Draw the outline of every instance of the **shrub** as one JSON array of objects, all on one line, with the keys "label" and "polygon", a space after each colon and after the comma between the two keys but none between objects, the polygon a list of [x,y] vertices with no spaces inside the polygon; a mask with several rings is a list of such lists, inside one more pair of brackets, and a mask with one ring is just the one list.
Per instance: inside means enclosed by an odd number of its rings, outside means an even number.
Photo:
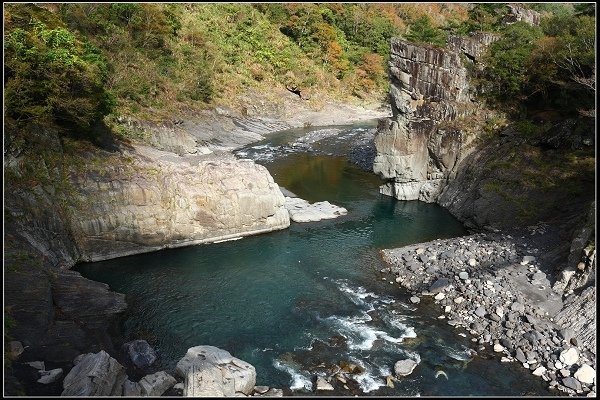
[{"label": "shrub", "polygon": [[[83,136],[91,134],[91,128],[110,112],[114,104],[114,99],[105,89],[104,84],[107,77],[108,67],[105,60],[95,47],[78,39],[75,34],[66,28],[58,26],[51,28],[30,13],[32,17],[31,22],[26,29],[9,25],[5,37],[5,115],[21,124],[36,122],[55,125]],[[38,8],[33,5],[20,5],[15,7]],[[13,8],[8,8],[9,14]],[[40,9],[35,12],[43,13]]]}]

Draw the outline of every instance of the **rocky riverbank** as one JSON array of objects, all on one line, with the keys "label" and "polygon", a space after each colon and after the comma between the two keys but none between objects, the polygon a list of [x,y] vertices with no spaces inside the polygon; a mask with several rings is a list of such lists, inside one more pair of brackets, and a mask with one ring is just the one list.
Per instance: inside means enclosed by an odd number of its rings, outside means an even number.
[{"label": "rocky riverbank", "polygon": [[[5,376],[6,394],[26,393],[38,395],[53,393],[49,386],[36,383],[37,372],[28,367],[21,368],[23,362],[42,361],[49,367],[64,368],[78,354],[102,349],[115,355],[110,337],[116,337],[114,320],[126,307],[124,297],[67,270],[80,261],[106,259],[171,247],[226,240],[288,227],[290,220],[284,197],[265,168],[248,160],[237,160],[230,151],[262,138],[262,134],[292,127],[335,123],[342,124],[389,115],[385,109],[325,104],[320,111],[296,103],[304,100],[288,99],[286,112],[277,109],[258,115],[268,104],[243,113],[221,108],[204,111],[190,119],[169,121],[163,123],[134,121],[122,117],[119,121],[127,130],[139,132],[141,141],[115,141],[105,149],[82,147],[77,165],[70,165],[58,175],[58,169],[41,169],[39,173],[48,175],[32,181],[33,188],[5,186],[5,282],[10,282],[4,296],[8,340],[21,343],[9,356],[15,366]],[[5,156],[4,167],[17,177],[25,173],[23,164],[18,156]],[[49,152],[64,152],[56,132],[45,132]],[[62,187],[56,188],[52,181],[59,181]],[[86,290],[93,295],[85,297],[81,292]],[[31,385],[25,389],[18,380]]]},{"label": "rocky riverbank", "polygon": [[382,251],[384,260],[391,266],[382,273],[392,273],[396,283],[412,292],[411,302],[432,301],[442,308],[439,318],[463,332],[471,334],[481,350],[488,346],[501,356],[501,362],[518,362],[526,369],[525,373],[536,375],[548,382],[549,387],[573,395],[595,396],[596,345],[595,336],[595,286],[588,286],[564,298],[559,290],[552,289],[554,268],[547,255],[556,244],[555,235],[546,231],[549,227],[541,225],[527,230],[516,230],[510,233],[481,233],[464,237],[435,241]]}]

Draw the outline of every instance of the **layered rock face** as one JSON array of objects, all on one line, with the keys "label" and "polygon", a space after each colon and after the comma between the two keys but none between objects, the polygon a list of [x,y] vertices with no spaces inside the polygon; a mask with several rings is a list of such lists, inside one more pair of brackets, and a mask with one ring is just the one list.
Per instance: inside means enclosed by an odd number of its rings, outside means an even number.
[{"label": "layered rock face", "polygon": [[[116,169],[110,170],[104,177],[84,175],[75,182],[83,199],[95,199],[84,208],[78,206],[76,210],[77,217],[72,219],[71,225],[82,260],[95,261],[171,247],[176,247],[209,242],[286,228],[290,224],[284,197],[266,169],[249,160],[236,160],[231,157],[221,157],[212,159],[198,158],[158,158],[153,154],[149,161],[137,156],[134,165],[135,172],[123,173]],[[140,149],[140,156],[145,153]],[[154,153],[158,151],[145,149]]]},{"label": "layered rock face", "polygon": [[390,68],[391,82],[390,95],[394,117],[380,121],[375,139],[377,153],[373,168],[375,173],[391,181],[380,189],[382,193],[403,200],[420,200],[434,203],[447,182],[455,177],[457,164],[468,154],[473,137],[453,122],[473,114],[480,109],[472,100],[471,91],[467,78],[467,69],[462,63],[460,53],[470,54],[470,60],[479,57],[485,45],[493,40],[493,36],[481,34],[465,38],[453,38],[450,49],[419,46],[397,39],[392,39]]}]

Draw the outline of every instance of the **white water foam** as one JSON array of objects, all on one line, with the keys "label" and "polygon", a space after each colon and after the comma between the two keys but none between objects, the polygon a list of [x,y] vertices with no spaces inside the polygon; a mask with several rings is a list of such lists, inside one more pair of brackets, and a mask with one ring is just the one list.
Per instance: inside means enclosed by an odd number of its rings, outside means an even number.
[{"label": "white water foam", "polygon": [[354,304],[361,306],[368,306],[368,311],[375,310],[373,303],[365,300],[369,297],[375,300],[380,298],[379,296],[372,292],[368,292],[364,287],[360,286],[356,287],[357,288],[350,287],[346,280],[334,280],[332,281],[338,285],[338,289],[344,293]]},{"label": "white water foam", "polygon": [[[401,343],[406,336],[396,337],[390,336],[387,332],[371,327],[365,324],[373,319],[366,313],[364,313],[360,316],[347,317],[331,316],[322,320],[330,322],[341,329],[341,334],[348,338],[348,347],[352,350],[371,350],[376,340],[381,339],[391,343]],[[407,330],[409,335],[414,334],[414,331]]]},{"label": "white water foam", "polygon": [[290,385],[290,390],[300,390],[298,389],[312,390],[312,383],[309,378],[292,367],[288,365],[283,364],[278,360],[273,360],[273,366],[277,369],[284,372],[288,373],[292,378]]},{"label": "white water foam", "polygon": [[402,331],[403,332],[402,337],[405,338],[415,338],[418,336],[417,335],[413,327],[409,326],[402,322],[402,320],[403,320],[401,316],[396,316],[398,317],[386,319],[388,320],[386,321],[392,326]]},{"label": "white water foam", "polygon": [[461,344],[461,349],[458,349],[441,344],[441,346],[445,351],[448,356],[458,361],[470,361],[473,357],[472,350],[462,345]]},{"label": "white water foam", "polygon": [[384,377],[392,374],[390,368],[384,365],[372,365],[354,357],[350,357],[350,360],[360,366],[364,371],[354,377],[363,392],[368,393],[387,385]]},{"label": "white water foam", "polygon": [[334,136],[340,133],[342,131],[339,129],[334,129],[322,129],[313,131],[296,140],[292,145],[303,144],[311,144],[326,138]]}]

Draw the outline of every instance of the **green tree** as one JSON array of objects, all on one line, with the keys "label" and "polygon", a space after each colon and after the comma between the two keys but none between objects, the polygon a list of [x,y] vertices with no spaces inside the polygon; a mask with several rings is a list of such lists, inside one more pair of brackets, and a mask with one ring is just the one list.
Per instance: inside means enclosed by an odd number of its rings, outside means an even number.
[{"label": "green tree", "polygon": [[432,44],[441,47],[445,46],[447,38],[445,32],[432,26],[429,16],[425,15],[418,19],[410,26],[409,31],[405,36],[409,41],[417,43]]},{"label": "green tree", "polygon": [[[73,33],[66,28],[58,26],[52,29],[35,17],[36,13],[44,13],[33,5],[17,5],[17,13],[28,12],[31,18],[25,29],[9,22],[4,44],[5,58],[5,115],[20,125],[34,123],[53,124],[79,136],[91,135],[92,128],[102,120],[111,110],[114,104],[114,100],[104,87],[108,71],[107,63],[95,47],[78,39]],[[8,14],[14,9],[9,7]]]},{"label": "green tree", "polygon": [[503,31],[503,38],[491,44],[488,54],[484,57],[483,64],[487,66],[485,71],[483,88],[489,101],[516,105],[528,95],[523,92],[530,73],[528,69],[528,61],[535,43],[542,35],[541,29],[530,25],[524,22],[518,22],[505,27]]}]

